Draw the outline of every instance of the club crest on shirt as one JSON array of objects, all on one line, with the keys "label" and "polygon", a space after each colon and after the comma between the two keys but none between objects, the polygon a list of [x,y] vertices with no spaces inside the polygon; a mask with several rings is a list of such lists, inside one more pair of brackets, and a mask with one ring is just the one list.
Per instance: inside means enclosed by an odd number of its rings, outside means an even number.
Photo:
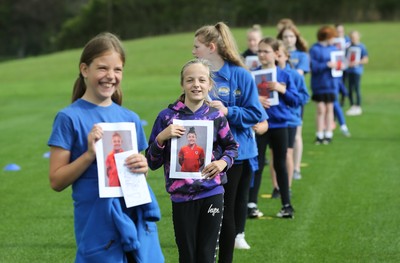
[{"label": "club crest on shirt", "polygon": [[289,60],[292,64],[293,65],[297,65],[299,63],[299,59],[297,58],[290,58]]},{"label": "club crest on shirt", "polygon": [[218,87],[218,95],[223,96],[228,96],[230,91],[230,88],[225,86],[221,86],[223,87]]},{"label": "club crest on shirt", "polygon": [[195,154],[198,155],[198,151],[195,151]]},{"label": "club crest on shirt", "polygon": [[241,95],[241,90],[240,89],[236,89],[234,93],[235,95],[235,97],[240,97]]}]

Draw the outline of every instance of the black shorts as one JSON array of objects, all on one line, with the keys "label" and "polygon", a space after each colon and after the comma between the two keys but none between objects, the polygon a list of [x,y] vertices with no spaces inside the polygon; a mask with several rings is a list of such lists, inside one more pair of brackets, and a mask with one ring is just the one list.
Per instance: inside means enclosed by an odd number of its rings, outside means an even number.
[{"label": "black shorts", "polygon": [[327,103],[334,102],[336,99],[336,94],[332,93],[326,93],[324,94],[313,94],[312,96],[312,100],[316,102],[323,102]]},{"label": "black shorts", "polygon": [[298,127],[289,127],[288,130],[288,148],[294,148],[294,144],[297,128]]}]

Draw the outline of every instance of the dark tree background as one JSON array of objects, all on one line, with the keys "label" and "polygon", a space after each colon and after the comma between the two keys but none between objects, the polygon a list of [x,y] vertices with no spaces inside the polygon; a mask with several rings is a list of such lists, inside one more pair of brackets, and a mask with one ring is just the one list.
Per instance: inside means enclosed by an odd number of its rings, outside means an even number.
[{"label": "dark tree background", "polygon": [[116,33],[123,39],[130,39],[161,34],[182,32],[194,30],[205,24],[213,24],[218,21],[225,21],[232,27],[247,27],[253,23],[275,25],[278,20],[284,17],[292,18],[297,24],[305,24],[318,23],[391,21],[400,19],[400,0],[304,0],[260,0],[256,1],[242,0],[198,0],[194,1],[182,0],[0,0],[0,60],[38,55],[65,49],[80,47],[91,37],[103,31],[110,31]]}]

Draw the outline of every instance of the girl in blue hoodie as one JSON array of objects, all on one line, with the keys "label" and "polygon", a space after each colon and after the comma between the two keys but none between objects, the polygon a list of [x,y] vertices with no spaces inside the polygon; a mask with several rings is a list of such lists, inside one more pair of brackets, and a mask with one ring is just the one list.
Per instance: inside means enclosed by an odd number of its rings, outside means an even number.
[{"label": "girl in blue hoodie", "polygon": [[[294,210],[290,201],[288,175],[286,163],[286,159],[288,144],[288,124],[292,119],[292,114],[289,107],[296,107],[300,105],[297,89],[291,76],[285,71],[276,65],[276,61],[280,53],[278,40],[268,37],[261,40],[259,44],[258,55],[260,61],[262,65],[256,70],[268,69],[272,69],[276,70],[276,76],[277,80],[268,82],[268,89],[272,91],[277,91],[279,95],[279,104],[271,106],[267,97],[259,96],[260,101],[268,115],[269,130],[264,134],[256,136],[257,142],[259,163],[265,159],[265,152],[268,144],[273,151],[273,166],[275,170],[281,198],[282,208],[277,214],[278,217],[285,218],[294,218]],[[250,189],[249,209],[252,203],[257,204],[257,197],[263,170],[261,165],[255,175],[254,187]]]},{"label": "girl in blue hoodie", "polygon": [[[159,113],[153,127],[149,142],[149,147],[146,152],[150,168],[154,170],[164,165],[164,170],[167,192],[171,195],[173,214],[173,221],[175,233],[175,238],[179,251],[179,262],[184,263],[209,262],[215,262],[217,245],[223,214],[223,197],[224,189],[223,185],[227,182],[226,171],[232,166],[237,155],[238,146],[230,130],[227,119],[218,109],[210,107],[210,103],[207,99],[209,92],[213,86],[212,74],[208,61],[201,59],[196,59],[190,61],[183,66],[181,73],[181,84],[183,93],[178,100]],[[184,136],[192,131],[186,131],[184,126],[173,124],[173,119],[186,120],[211,120],[214,124],[213,137],[212,162],[204,167],[202,171],[203,179],[176,179],[170,178],[171,147],[171,138]]]},{"label": "girl in blue hoodie", "polygon": [[[74,201],[74,224],[77,249],[75,263],[91,263],[164,262],[158,238],[157,227],[154,221],[160,220],[160,211],[154,195],[150,190],[152,200],[150,204],[127,208],[122,198],[100,198],[98,186],[98,171],[96,161],[95,143],[103,137],[103,131],[97,123],[104,122],[134,122],[136,127],[138,151],[146,150],[147,143],[140,119],[137,114],[121,106],[122,101],[121,84],[125,59],[125,54],[119,39],[114,34],[104,33],[95,37],[87,43],[83,50],[79,64],[79,75],[73,88],[72,104],[60,111],[55,118],[51,135],[48,144],[50,148],[50,159],[49,176],[51,188],[60,192],[72,184],[72,197]],[[141,153],[130,155],[125,161],[126,166],[134,173],[144,174],[148,171],[147,160]]]}]

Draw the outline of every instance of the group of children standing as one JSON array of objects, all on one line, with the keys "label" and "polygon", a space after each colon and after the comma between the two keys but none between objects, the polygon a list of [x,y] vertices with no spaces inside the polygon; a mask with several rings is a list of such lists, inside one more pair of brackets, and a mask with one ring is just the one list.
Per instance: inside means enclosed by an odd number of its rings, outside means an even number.
[{"label": "group of children standing", "polygon": [[[276,39],[271,37],[263,38],[260,26],[255,25],[247,31],[248,49],[242,54],[246,61],[255,61],[247,58],[257,56],[259,66],[254,68],[254,62],[248,65],[253,71],[277,67],[277,83],[269,82],[269,89],[278,91],[279,97],[279,104],[275,106],[270,106],[266,97],[260,96],[260,100],[268,114],[269,129],[265,134],[256,136],[258,150],[259,164],[264,164],[266,148],[269,144],[272,163],[270,170],[273,188],[271,198],[280,198],[284,208],[276,216],[293,218],[294,210],[290,203],[292,179],[301,179],[300,166],[303,148],[302,131],[302,123],[304,106],[310,98],[304,77],[308,72],[311,76],[311,99],[316,103],[316,135],[315,144],[330,144],[333,138],[334,120],[336,116],[340,126],[340,131],[349,138],[350,133],[346,124],[342,108],[345,97],[349,98],[351,107],[345,114],[353,116],[361,114],[361,107],[360,80],[364,64],[368,63],[368,54],[364,45],[360,43],[358,31],[352,31],[341,49],[335,44],[338,38],[344,37],[342,25],[330,26],[322,26],[317,33],[317,42],[308,50],[307,43],[302,37],[296,25],[289,19],[283,19],[277,25],[278,33]],[[263,170],[262,166],[254,175],[254,182],[251,188],[248,206],[248,218],[258,218],[264,215],[257,207],[258,192],[260,187]],[[238,236],[235,244],[237,248],[244,249],[251,248],[242,237]],[[336,61],[332,59],[332,53],[340,50],[344,51],[342,61]],[[292,77],[290,83],[280,73],[281,68]],[[337,76],[331,73],[334,69],[340,71],[344,75]],[[348,53],[358,49],[357,59]],[[339,93],[343,94],[339,104]],[[352,99],[355,92],[357,100]],[[290,99],[296,97],[297,103]],[[347,93],[346,84],[350,88]]]},{"label": "group of children standing", "polygon": [[[61,191],[71,185],[74,203],[75,233],[77,247],[76,262],[165,262],[158,239],[156,222],[160,217],[160,211],[154,194],[150,204],[127,208],[122,198],[99,198],[95,145],[103,136],[103,130],[97,123],[131,122],[135,123],[139,153],[130,155],[125,161],[126,167],[133,173],[146,174],[163,166],[166,188],[171,198],[175,239],[179,252],[179,262],[222,262],[233,262],[234,248],[250,248],[244,238],[246,217],[259,217],[263,214],[257,209],[257,198],[264,165],[266,146],[270,145],[272,165],[271,170],[276,182],[275,187],[281,198],[282,208],[276,215],[282,218],[294,218],[294,210],[290,198],[290,186],[293,175],[300,178],[300,166],[302,146],[301,131],[303,108],[309,98],[303,75],[310,71],[309,63],[304,62],[304,45],[294,24],[285,25],[278,34],[278,39],[269,37],[256,39],[247,54],[258,56],[259,64],[251,73],[247,68],[229,28],[224,22],[200,27],[195,33],[192,53],[195,58],[182,67],[180,79],[181,93],[177,100],[161,111],[156,118],[148,141],[147,141],[138,115],[122,106],[121,84],[126,56],[120,41],[114,34],[102,33],[89,41],[83,50],[79,64],[79,74],[73,90],[72,104],[59,112],[56,117],[48,144],[51,150],[49,176],[52,189]],[[213,122],[211,162],[202,164],[201,179],[185,178],[170,178],[171,140],[188,134],[184,126],[174,123],[174,120],[186,120],[209,121]],[[278,105],[272,105],[268,97],[260,96],[252,73],[266,69],[276,72],[276,79],[267,82],[267,89],[278,95]],[[313,87],[313,100],[331,102],[335,96],[315,96]]]}]

